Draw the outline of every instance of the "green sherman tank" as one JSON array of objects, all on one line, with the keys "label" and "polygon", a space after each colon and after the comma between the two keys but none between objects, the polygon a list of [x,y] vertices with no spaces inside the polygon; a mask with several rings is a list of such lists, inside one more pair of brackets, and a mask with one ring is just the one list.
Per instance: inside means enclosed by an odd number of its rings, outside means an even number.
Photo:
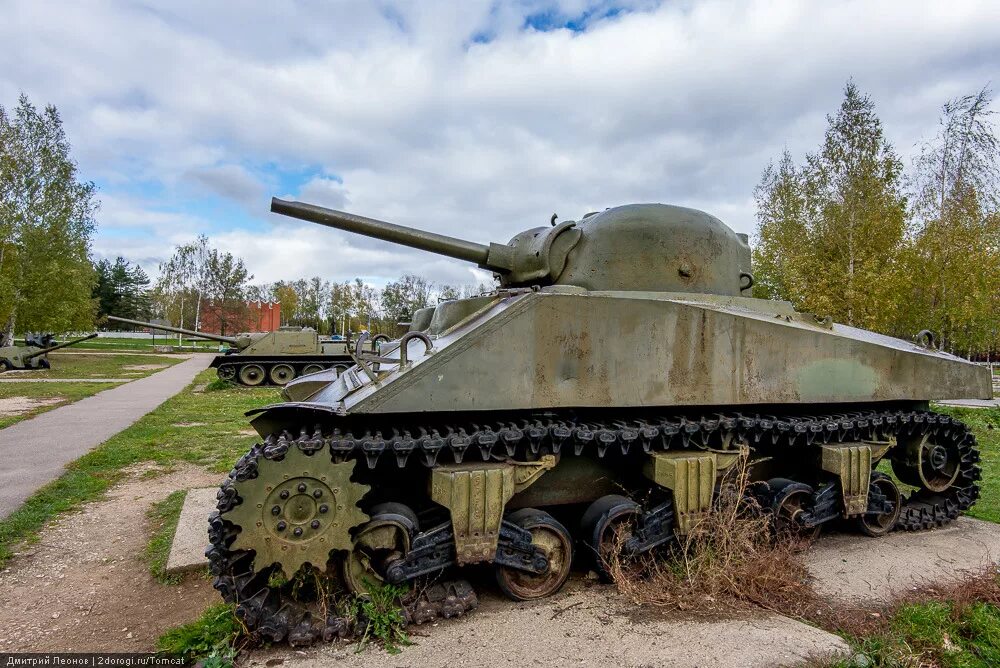
[{"label": "green sherman tank", "polygon": [[[50,336],[27,337],[24,346],[10,346],[0,347],[0,371],[11,370],[42,369],[50,369],[50,363],[46,355],[51,352],[97,337],[97,332],[85,337],[67,341],[60,344],[51,345],[52,340]],[[48,342],[50,345],[43,345]]]},{"label": "green sherman tank", "polygon": [[[608,556],[618,547],[630,556],[672,544],[709,513],[722,476],[739,464],[748,466],[755,493],[780,529],[810,533],[841,519],[869,536],[939,526],[954,519],[978,499],[979,457],[974,437],[963,423],[928,410],[930,399],[989,397],[988,371],[921,343],[896,339],[795,311],[790,303],[750,298],[752,280],[748,239],[702,211],[658,204],[629,205],[518,233],[508,244],[479,244],[314,206],[274,199],[271,211],[464,260],[496,273],[501,287],[491,294],[449,301],[415,314],[408,333],[374,353],[357,354],[356,364],[340,375],[324,371],[290,383],[282,390],[287,402],[254,411],[252,424],[263,440],[241,459],[222,486],[209,528],[209,557],[216,587],[248,626],[274,640],[302,644],[338,635],[337,620],[320,613],[331,603],[318,594],[343,586],[356,594],[381,581],[402,584],[472,564],[490,564],[503,591],[516,600],[548,596],[562,587],[577,554],[606,577]],[[438,614],[456,614],[473,596],[454,585],[425,606]],[[915,489],[904,495],[884,469]]]},{"label": "green sherman tank", "polygon": [[[108,315],[109,320],[137,326],[151,328],[224,343],[230,346],[226,353],[215,358],[209,366],[217,369],[218,378],[247,386],[257,386],[267,384],[284,385],[296,377],[332,368],[337,374],[354,364],[349,341],[323,340],[312,328],[282,327],[272,332],[243,333],[236,336],[224,336]],[[388,336],[380,335],[375,339],[388,340]],[[373,341],[370,347],[375,345],[380,341]]]}]

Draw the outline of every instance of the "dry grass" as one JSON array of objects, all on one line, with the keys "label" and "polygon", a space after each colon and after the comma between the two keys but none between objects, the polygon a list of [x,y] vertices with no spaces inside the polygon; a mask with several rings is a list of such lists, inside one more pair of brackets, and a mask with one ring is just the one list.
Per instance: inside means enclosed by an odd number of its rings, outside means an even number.
[{"label": "dry grass", "polygon": [[713,511],[696,523],[671,554],[647,554],[632,561],[612,556],[609,571],[618,589],[636,604],[690,611],[707,612],[754,606],[786,613],[813,598],[806,569],[799,555],[808,542],[789,536],[776,541],[770,517],[747,492],[750,484],[745,470],[736,470],[724,484]]}]

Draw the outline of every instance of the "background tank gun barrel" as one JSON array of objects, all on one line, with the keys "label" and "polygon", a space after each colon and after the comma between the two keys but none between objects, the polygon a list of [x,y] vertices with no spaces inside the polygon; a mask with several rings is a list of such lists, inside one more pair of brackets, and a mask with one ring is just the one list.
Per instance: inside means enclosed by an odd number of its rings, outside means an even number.
[{"label": "background tank gun barrel", "polygon": [[238,345],[238,339],[234,337],[230,337],[169,326],[135,320],[109,315],[108,319],[112,321],[143,327],[182,334],[195,337],[227,343],[231,345]]},{"label": "background tank gun barrel", "polygon": [[87,336],[61,343],[24,356],[24,360],[29,360],[41,355],[66,347],[79,343],[86,340],[92,339],[98,336],[96,332]]},{"label": "background tank gun barrel", "polygon": [[489,246],[427,231],[412,228],[354,214],[330,209],[315,205],[272,198],[271,205],[272,212],[363,235],[475,263],[486,268],[490,251]]}]

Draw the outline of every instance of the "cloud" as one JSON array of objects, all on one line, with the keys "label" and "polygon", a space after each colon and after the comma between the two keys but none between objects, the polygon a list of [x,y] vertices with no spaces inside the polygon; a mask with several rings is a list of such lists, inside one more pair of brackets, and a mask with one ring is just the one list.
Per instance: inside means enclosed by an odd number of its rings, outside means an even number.
[{"label": "cloud", "polygon": [[[631,201],[665,201],[708,210],[742,232],[753,228],[752,191],[765,165],[786,146],[798,157],[820,145],[826,114],[835,111],[848,77],[874,98],[889,138],[904,156],[933,132],[941,103],[994,79],[1000,63],[1000,4],[984,0],[963,3],[841,0],[834,2],[559,2],[303,2],[249,7],[236,1],[140,3],[11,0],[0,36],[0,104],[12,104],[19,90],[60,108],[84,174],[98,181],[105,204],[95,248],[108,249],[115,229],[130,224],[149,244],[134,252],[168,255],[174,238],[219,229],[212,198],[235,202],[245,220],[229,221],[213,239],[241,252],[258,279],[294,278],[315,273],[338,281],[358,275],[376,280],[412,270],[444,283],[469,274],[464,264],[267,215],[267,194],[290,195],[354,212],[479,241],[505,241],[525,227],[543,224],[554,211],[563,219]],[[156,217],[175,216],[175,223],[143,224],[136,208]],[[108,201],[131,201],[129,212],[108,206]]]},{"label": "cloud", "polygon": [[248,207],[260,207],[265,200],[266,186],[256,177],[243,167],[238,165],[229,164],[205,168],[193,169],[187,172],[183,177],[203,189],[208,193],[232,200]]}]

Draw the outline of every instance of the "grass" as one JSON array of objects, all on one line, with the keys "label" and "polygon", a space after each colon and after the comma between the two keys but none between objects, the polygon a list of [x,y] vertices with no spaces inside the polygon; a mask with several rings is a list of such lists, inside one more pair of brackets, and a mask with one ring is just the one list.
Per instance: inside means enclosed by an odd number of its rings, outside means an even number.
[{"label": "grass", "polygon": [[[232,386],[209,393],[194,391],[196,387],[207,385],[215,376],[214,370],[208,369],[199,374],[187,388],[133,425],[69,465],[61,477],[37,491],[16,511],[0,522],[0,567],[11,557],[14,546],[21,541],[33,538],[45,523],[60,513],[78,508],[82,503],[98,497],[122,477],[125,468],[141,462],[152,462],[166,467],[181,462],[196,464],[221,473],[227,471],[255,440],[255,435],[239,433],[248,428],[248,422],[243,413],[252,408],[278,401],[279,395],[276,389],[244,388]],[[188,422],[193,416],[199,421],[194,427]]]},{"label": "grass", "polygon": [[77,401],[118,385],[114,383],[3,383],[4,378],[19,379],[113,378],[139,378],[147,376],[161,369],[130,370],[126,367],[153,365],[168,367],[181,361],[181,359],[155,356],[117,355],[84,355],[55,353],[50,358],[53,368],[11,373],[0,375],[0,400],[18,397],[41,400],[60,399],[49,404],[34,407],[16,415],[0,415],[0,429],[63,405]]},{"label": "grass", "polygon": [[114,383],[6,383],[0,382],[0,400],[21,397],[38,400],[59,399],[50,404],[36,406],[24,412],[13,415],[0,414],[0,429],[42,413],[93,395],[101,391],[115,387],[120,384]]},{"label": "grass", "polygon": [[[168,337],[159,335],[154,339],[139,339],[119,337],[101,337],[82,342],[73,348],[102,350],[110,348],[126,350],[149,351],[153,350],[154,346],[162,346],[169,345],[178,347],[177,336]],[[214,341],[199,340],[183,338],[182,343],[184,350],[196,349],[206,351],[217,351],[220,344]]]},{"label": "grass", "polygon": [[821,665],[848,668],[861,664],[882,668],[936,667],[945,668],[983,668],[1000,665],[1000,582],[996,565],[943,587],[910,593],[879,610],[842,608],[832,611],[832,619],[821,625],[839,633],[848,641],[855,653],[853,657]]},{"label": "grass", "polygon": [[[39,369],[10,375],[16,378],[137,378],[146,376],[183,361],[178,357],[108,354],[53,353],[49,358],[52,368],[47,370]],[[136,369],[130,367],[155,366],[161,368],[149,369]]]},{"label": "grass", "polygon": [[154,504],[146,514],[151,523],[152,534],[145,551],[144,555],[149,564],[150,573],[158,581],[164,584],[177,584],[182,578],[176,574],[167,574],[165,570],[182,507],[187,494],[187,490],[179,490],[172,493],[163,500]]},{"label": "grass", "polygon": [[182,659],[187,666],[199,660],[203,668],[219,668],[231,666],[238,650],[239,639],[245,630],[234,614],[232,606],[220,603],[207,608],[199,619],[187,624],[170,629],[157,640],[158,651],[171,657]]},{"label": "grass", "polygon": [[409,591],[407,587],[385,584],[369,586],[369,597],[355,599],[350,611],[349,616],[359,620],[363,627],[357,651],[361,651],[370,639],[376,639],[389,654],[398,654],[401,647],[411,644],[404,630],[405,622],[402,612],[401,600]]}]

